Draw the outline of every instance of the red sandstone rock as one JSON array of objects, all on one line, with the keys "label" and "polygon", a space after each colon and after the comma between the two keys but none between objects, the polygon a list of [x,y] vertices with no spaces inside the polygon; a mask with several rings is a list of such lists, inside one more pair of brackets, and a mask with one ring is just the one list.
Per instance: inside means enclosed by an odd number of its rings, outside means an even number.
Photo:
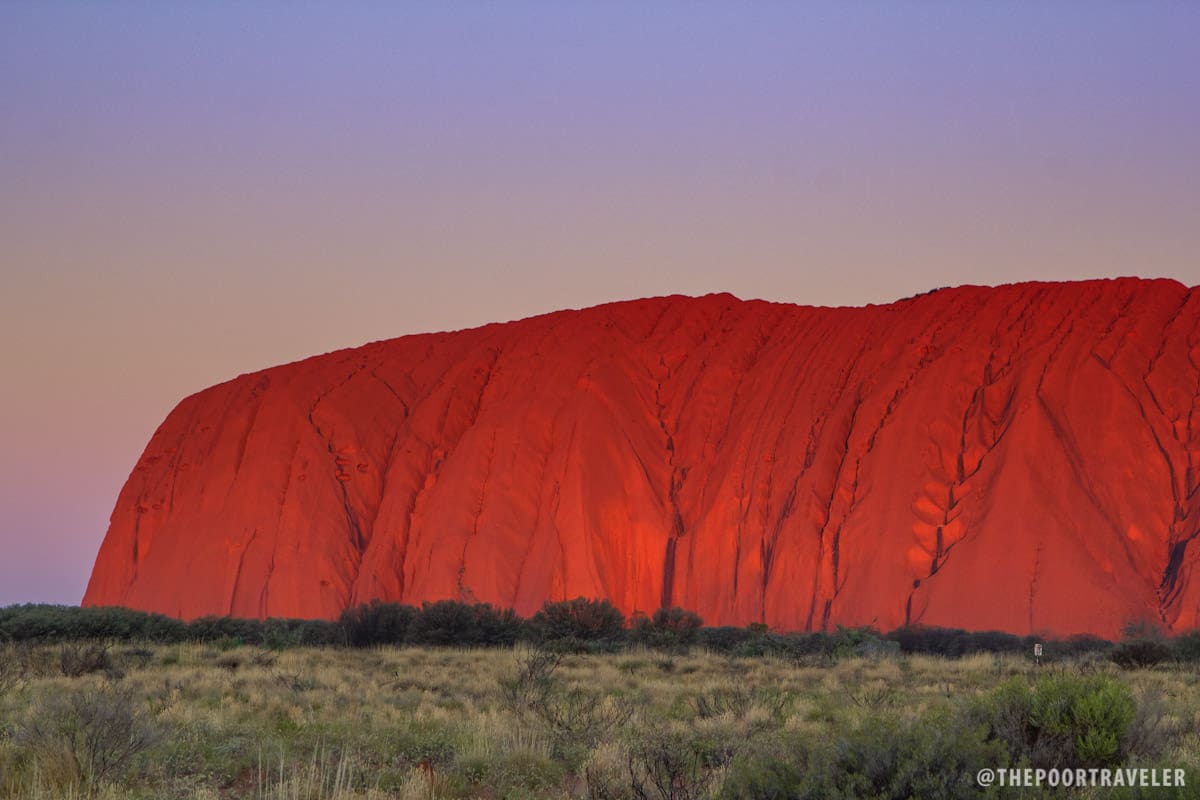
[{"label": "red sandstone rock", "polygon": [[657,298],[560,313],[460,332],[402,337],[245,375],[183,400],[156,432],[119,497],[83,603],[121,605],[189,618],[204,615],[327,617],[372,598],[412,603],[445,598],[492,602],[528,615],[548,599],[606,596],[627,613],[675,603],[698,611],[709,624],[765,623],[786,630],[870,623],[885,629],[908,623],[1028,632],[1117,634],[1125,622],[1150,618],[1180,630],[1199,624],[1200,598],[1200,295],[1174,282],[1129,280],[944,289],[882,307],[810,308],[717,296]]}]

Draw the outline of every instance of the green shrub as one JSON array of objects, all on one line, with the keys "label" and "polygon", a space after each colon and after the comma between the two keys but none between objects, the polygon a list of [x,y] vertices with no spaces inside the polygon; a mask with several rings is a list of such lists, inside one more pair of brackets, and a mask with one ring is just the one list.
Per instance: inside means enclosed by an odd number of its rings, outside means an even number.
[{"label": "green shrub", "polygon": [[801,661],[811,661],[815,659],[821,664],[830,661],[834,658],[835,646],[835,638],[827,632],[814,632],[805,634],[793,634],[786,636],[778,637],[777,651],[779,655]]},{"label": "green shrub", "polygon": [[181,640],[186,630],[184,623],[165,616],[116,607],[80,607],[37,604],[26,604],[0,608],[0,640],[19,641],[61,641],[83,639],[138,639],[164,642]]},{"label": "green shrub", "polygon": [[736,758],[720,795],[725,800],[854,800],[908,800],[912,798],[936,800],[987,796],[988,792],[978,787],[974,777],[982,767],[999,768],[1008,764],[1002,744],[985,740],[983,729],[943,708],[932,710],[921,720],[907,721],[890,716],[875,717],[849,732],[825,742],[792,741],[786,749],[777,742]]},{"label": "green shrub", "polygon": [[449,725],[436,720],[413,719],[408,725],[395,731],[387,743],[387,749],[401,766],[412,766],[420,764],[444,767],[451,763],[460,748],[460,742]]},{"label": "green shrub", "polygon": [[1022,639],[1012,634],[995,631],[969,632],[965,630],[914,625],[897,628],[882,638],[897,644],[901,652],[956,657],[980,652],[1001,653],[1016,653],[1028,649]]},{"label": "green shrub", "polygon": [[887,655],[898,654],[900,649],[897,643],[882,639],[878,631],[870,627],[847,628],[839,625],[830,638],[830,648],[834,658],[857,657],[866,657],[877,658]]},{"label": "green shrub", "polygon": [[[1047,658],[1042,660],[1071,659],[1093,654],[1103,654],[1109,652],[1114,646],[1113,642],[1088,634],[1077,634],[1062,640],[1051,639],[1043,643]],[[1033,642],[1027,642],[1026,652],[1031,651]]]},{"label": "green shrub", "polygon": [[710,797],[723,769],[732,758],[733,748],[729,743],[693,732],[659,727],[651,727],[641,731],[629,746],[628,769],[630,787],[635,797],[659,800],[699,800]]},{"label": "green shrub", "polygon": [[1128,689],[1122,684],[1109,683],[1098,687],[1094,691],[1082,694],[1073,705],[1070,715],[1070,728],[1075,734],[1076,751],[1080,759],[1088,765],[1114,764],[1120,756],[1122,740],[1126,735],[1135,715],[1135,703]]},{"label": "green shrub", "polygon": [[1015,677],[1005,682],[982,700],[976,711],[988,724],[992,738],[1004,743],[1015,761],[1027,763],[1036,768],[1068,768],[1108,766],[1122,762],[1131,724],[1134,720],[1136,705],[1130,690],[1123,683],[1102,675],[1083,676],[1067,673],[1043,675],[1032,688],[1023,678]]},{"label": "green shrub", "polygon": [[235,641],[242,643],[257,643],[276,649],[287,647],[336,643],[338,630],[335,625],[323,620],[283,619],[260,620],[210,616],[187,623],[174,618],[116,607],[87,607],[36,605],[0,607],[0,641],[66,641],[91,640],[147,641],[159,643]]},{"label": "green shrub", "polygon": [[732,654],[741,657],[747,658],[771,656],[786,657],[792,653],[792,642],[782,635],[773,633],[764,625],[760,627],[753,624],[746,629],[746,638],[732,650]]},{"label": "green shrub", "polygon": [[1200,628],[1179,635],[1172,642],[1173,655],[1176,659],[1186,662],[1195,662],[1200,661]]},{"label": "green shrub", "polygon": [[747,629],[731,626],[717,626],[713,627],[703,627],[697,632],[696,643],[701,646],[720,653],[731,653],[735,651],[751,637],[751,633]]},{"label": "green shrub", "polygon": [[107,645],[96,643],[66,642],[59,649],[59,664],[63,676],[74,678],[89,674],[114,670],[114,666]]},{"label": "green shrub", "polygon": [[832,657],[834,642],[832,636],[824,632],[802,633],[779,633],[771,631],[767,625],[760,623],[752,623],[743,630],[743,636],[738,644],[732,648],[732,653],[741,657],[761,657],[766,656],[795,659],[804,659],[815,657],[826,660]]},{"label": "green shrub", "polygon": [[453,601],[445,600],[432,603],[425,603],[414,618],[409,630],[409,643],[421,645],[464,645],[473,643],[476,636],[476,617],[470,605]]},{"label": "green shrub", "polygon": [[400,645],[406,643],[410,626],[418,614],[418,610],[410,606],[393,603],[384,603],[377,600],[344,610],[336,623],[341,632],[342,641],[350,647],[369,647],[383,644]]},{"label": "green shrub", "polygon": [[462,758],[456,767],[470,790],[487,790],[486,797],[505,798],[524,800],[532,793],[541,792],[560,786],[565,776],[565,770],[562,765],[538,753],[526,749],[492,755]]},{"label": "green shrub", "polygon": [[[805,775],[815,775],[812,742],[780,737],[756,743],[753,749],[734,758],[718,797],[723,800],[807,800],[816,796],[811,785],[805,786]],[[830,794],[828,800],[837,800],[837,796]]]},{"label": "green shrub", "polygon": [[657,609],[652,616],[637,615],[631,620],[628,638],[630,643],[656,648],[671,649],[687,647],[696,643],[703,622],[699,615],[678,607]]},{"label": "green shrub", "polygon": [[1164,642],[1160,640],[1147,638],[1124,641],[1115,646],[1109,654],[1109,658],[1119,666],[1127,669],[1151,667],[1169,660],[1172,656],[1171,648]]},{"label": "green shrub", "polygon": [[500,610],[488,604],[470,604],[446,600],[432,603],[426,603],[414,617],[409,628],[408,639],[409,644],[444,646],[510,646],[517,640],[521,627],[521,620],[510,609]]},{"label": "green shrub", "polygon": [[851,789],[865,797],[884,798],[957,798],[979,793],[973,778],[981,767],[1002,764],[1005,759],[1001,747],[988,745],[983,739],[981,731],[967,727],[944,711],[910,723],[868,722],[835,746],[832,758],[828,759],[827,786]]},{"label": "green shrub", "polygon": [[524,631],[525,623],[512,609],[502,609],[485,603],[472,606],[475,619],[475,639],[471,644],[476,646],[495,647],[509,647],[516,643]]},{"label": "green shrub", "polygon": [[258,644],[268,649],[280,650],[304,646],[321,646],[342,643],[342,630],[336,623],[320,620],[270,618],[259,622]]},{"label": "green shrub", "polygon": [[261,637],[261,623],[257,620],[243,619],[230,617],[206,616],[194,620],[187,625],[187,636],[189,640],[213,644],[224,649],[240,646],[248,642],[258,641]]},{"label": "green shrub", "polygon": [[564,601],[548,601],[529,621],[529,631],[534,640],[545,643],[554,642],[578,650],[581,643],[615,643],[623,637],[625,620],[623,614],[607,600],[580,598]]}]

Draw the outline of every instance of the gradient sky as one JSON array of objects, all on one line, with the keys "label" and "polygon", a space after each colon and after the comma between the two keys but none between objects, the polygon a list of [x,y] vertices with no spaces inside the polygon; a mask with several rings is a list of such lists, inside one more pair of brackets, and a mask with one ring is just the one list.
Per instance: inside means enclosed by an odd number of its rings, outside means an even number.
[{"label": "gradient sky", "polygon": [[53,3],[6,0],[0,8],[0,603],[78,602],[120,487],[155,427],[181,397],[242,372],[372,340],[651,295],[729,291],[741,297],[826,305],[884,302],[942,285],[1136,275],[1200,280],[1200,3],[362,3]]}]

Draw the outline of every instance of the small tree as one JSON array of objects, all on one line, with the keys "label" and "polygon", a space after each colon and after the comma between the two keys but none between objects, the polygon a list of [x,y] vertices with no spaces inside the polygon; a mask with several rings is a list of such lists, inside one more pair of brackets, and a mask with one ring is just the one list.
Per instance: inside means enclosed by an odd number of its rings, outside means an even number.
[{"label": "small tree", "polygon": [[367,647],[383,644],[404,644],[408,639],[409,629],[418,614],[418,610],[410,606],[393,603],[385,603],[375,600],[370,603],[346,609],[340,616],[337,625],[341,630],[343,639],[348,645],[356,647]]},{"label": "small tree", "polygon": [[1200,661],[1200,630],[1193,630],[1179,635],[1172,643],[1172,647],[1175,657],[1181,661],[1190,662]]},{"label": "small tree", "polygon": [[466,645],[474,643],[476,638],[476,617],[470,605],[452,600],[444,600],[431,603],[424,603],[418,614],[414,617],[409,634],[409,642],[413,644],[441,646]]},{"label": "small tree", "polygon": [[500,609],[484,602],[473,607],[475,617],[476,639],[475,644],[483,646],[510,646],[518,640],[525,625],[524,621],[511,609]]},{"label": "small tree", "polygon": [[1171,647],[1164,641],[1163,632],[1159,624],[1148,618],[1128,623],[1124,627],[1124,638],[1109,652],[1109,658],[1115,663],[1124,668],[1150,667],[1168,660],[1172,657]]},{"label": "small tree", "polygon": [[696,613],[677,607],[657,609],[652,616],[637,615],[631,620],[630,631],[630,641],[650,647],[674,648],[686,647],[695,643],[703,623],[702,619]]},{"label": "small tree", "polygon": [[554,602],[548,600],[529,622],[531,634],[535,640],[542,642],[556,642],[569,646],[573,644],[615,642],[623,635],[625,620],[623,614],[608,601],[581,597],[571,600]]},{"label": "small tree", "polygon": [[1136,639],[1121,642],[1109,652],[1109,658],[1117,665],[1127,669],[1150,667],[1169,660],[1172,656],[1172,650],[1165,642],[1153,639]]}]

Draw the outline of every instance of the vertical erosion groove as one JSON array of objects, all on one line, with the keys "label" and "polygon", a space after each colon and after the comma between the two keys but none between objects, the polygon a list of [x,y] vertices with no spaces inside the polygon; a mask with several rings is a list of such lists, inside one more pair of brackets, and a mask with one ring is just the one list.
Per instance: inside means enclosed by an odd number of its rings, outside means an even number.
[{"label": "vertical erosion groove", "polygon": [[[715,298],[660,298],[340,351],[239,378],[188,399],[159,428],[121,495],[85,603],[125,603],[169,613],[310,613],[316,607],[292,587],[322,585],[321,614],[347,602],[459,597],[535,610],[541,601],[593,586],[630,613],[630,604],[695,605],[712,625],[760,620],[775,627],[812,630],[844,624],[949,624],[971,627],[975,618],[1016,631],[1049,625],[1109,634],[1115,617],[1157,613],[1167,626],[1195,623],[1200,525],[1200,309],[1183,286],[1129,280],[943,290],[880,308],[822,309]],[[1017,580],[971,582],[963,571],[994,561],[1019,567]],[[215,584],[182,599],[163,590],[201,576]],[[482,575],[486,552],[503,558],[503,576]],[[989,517],[1018,528],[1005,540]],[[1022,469],[1055,486],[1031,486]],[[195,536],[199,526],[228,547]],[[221,564],[195,564],[205,552]]]}]

